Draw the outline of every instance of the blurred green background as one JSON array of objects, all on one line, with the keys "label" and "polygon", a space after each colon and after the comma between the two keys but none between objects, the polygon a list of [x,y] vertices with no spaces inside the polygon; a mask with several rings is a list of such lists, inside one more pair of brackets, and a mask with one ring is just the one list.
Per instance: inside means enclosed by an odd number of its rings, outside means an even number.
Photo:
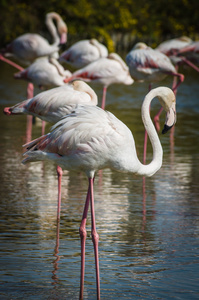
[{"label": "blurred green background", "polygon": [[48,0],[44,1],[38,0],[22,0],[0,0],[0,19],[1,23],[0,40],[1,47],[3,47],[16,37],[24,33],[29,32],[38,33],[51,40],[45,24],[45,14],[51,11],[55,11],[61,15],[68,27],[68,42],[67,47],[80,39],[91,38],[95,37],[106,45],[110,51],[125,51],[130,49],[138,41],[143,40],[151,46],[155,47],[164,40],[179,36],[186,35],[195,40],[199,39],[199,0],[127,0],[123,1],[103,0]]}]

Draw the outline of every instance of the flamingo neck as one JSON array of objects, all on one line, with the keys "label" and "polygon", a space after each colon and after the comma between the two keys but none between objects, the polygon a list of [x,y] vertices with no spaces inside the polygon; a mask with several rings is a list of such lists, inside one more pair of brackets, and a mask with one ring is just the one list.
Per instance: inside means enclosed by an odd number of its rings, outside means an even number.
[{"label": "flamingo neck", "polygon": [[49,32],[50,32],[53,39],[53,45],[58,45],[60,42],[60,38],[58,34],[57,29],[54,23],[53,24],[53,19],[54,19],[58,22],[60,18],[58,14],[54,13],[48,13],[46,17],[46,25],[48,28]]},{"label": "flamingo neck", "polygon": [[153,158],[151,162],[147,165],[145,165],[140,162],[139,164],[139,168],[137,172],[137,174],[145,176],[151,176],[155,173],[161,168],[162,164],[163,152],[162,147],[160,141],[150,116],[150,104],[153,98],[157,96],[161,97],[159,93],[157,93],[158,88],[150,91],[145,98],[145,99],[142,106],[142,119],[146,130],[152,145],[153,151]]}]

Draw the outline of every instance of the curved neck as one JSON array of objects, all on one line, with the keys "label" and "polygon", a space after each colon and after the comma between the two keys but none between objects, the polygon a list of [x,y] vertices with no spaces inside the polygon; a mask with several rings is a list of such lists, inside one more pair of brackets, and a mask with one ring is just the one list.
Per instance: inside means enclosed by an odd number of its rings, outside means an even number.
[{"label": "curved neck", "polygon": [[86,92],[91,98],[91,102],[93,105],[97,105],[98,103],[98,98],[96,94],[92,88],[91,89],[89,85],[88,87],[85,87],[84,92]]},{"label": "curved neck", "polygon": [[152,90],[147,94],[144,100],[142,107],[142,119],[146,130],[152,145],[153,151],[153,158],[151,162],[147,165],[145,165],[140,162],[139,168],[137,174],[147,176],[151,176],[155,173],[161,168],[162,164],[163,152],[162,147],[155,128],[151,119],[150,114],[150,104],[154,97],[158,96],[160,99],[161,104],[165,103],[166,106],[166,102],[168,95],[166,95],[166,96],[162,94],[162,89],[164,89],[160,87]]},{"label": "curved neck", "polygon": [[99,53],[99,56],[102,57],[103,57],[103,54],[101,50],[100,43],[95,39],[91,39],[90,42],[92,45],[96,47]]},{"label": "curved neck", "polygon": [[58,22],[60,18],[58,14],[51,12],[53,13],[48,13],[46,16],[46,25],[48,28],[48,29],[52,36],[53,40],[53,45],[58,45],[60,41],[60,38],[57,31],[55,24],[53,23],[53,19],[55,19],[57,23]]},{"label": "curved neck", "polygon": [[98,99],[97,95],[91,87],[86,83],[82,81],[77,80],[77,81],[72,82],[73,88],[78,91],[87,93],[91,98],[91,101],[93,105],[97,105],[98,103]]}]

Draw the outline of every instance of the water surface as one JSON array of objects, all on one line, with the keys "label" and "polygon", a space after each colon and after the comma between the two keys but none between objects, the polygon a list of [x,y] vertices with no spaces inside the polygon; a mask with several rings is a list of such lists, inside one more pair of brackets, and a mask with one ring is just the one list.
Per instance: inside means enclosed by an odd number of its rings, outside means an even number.
[{"label": "water surface", "polygon": [[[177,99],[177,122],[175,129],[174,138],[170,140],[170,134],[159,136],[164,150],[163,167],[152,178],[146,178],[144,194],[142,178],[129,174],[123,174],[107,169],[95,177],[95,203],[97,228],[100,238],[99,247],[100,259],[101,299],[199,299],[199,189],[198,185],[199,169],[198,143],[199,139],[198,123],[199,109],[199,75],[188,69],[181,69],[185,76],[185,80],[178,90]],[[84,174],[64,171],[62,186],[62,204],[60,225],[58,229],[56,220],[57,198],[57,185],[56,166],[46,162],[31,163],[25,166],[21,164],[23,150],[22,146],[26,140],[26,116],[5,116],[2,112],[0,120],[0,162],[1,166],[0,179],[0,210],[1,214],[0,241],[0,273],[1,277],[0,298],[4,300],[17,299],[79,299],[80,252],[79,227],[87,190],[87,180]],[[148,89],[147,84],[135,84],[131,86],[114,85],[108,88],[106,108],[111,111],[127,125],[133,132],[139,157],[142,158],[144,131],[140,115],[141,103]],[[0,61],[0,110],[25,99],[27,83],[13,79],[14,69]],[[89,213],[87,225],[88,235],[86,246],[85,299],[96,299],[95,274],[93,248],[90,233],[91,222]],[[32,139],[41,135],[41,123],[37,121],[33,128]],[[168,77],[161,85],[171,86],[173,79]],[[160,107],[156,101],[151,110],[152,116]],[[96,86],[95,88],[100,100],[102,95],[102,89]],[[148,162],[152,156],[152,149],[148,146]],[[161,127],[165,121],[162,114]],[[46,130],[51,129],[48,124]],[[35,93],[40,92],[36,88]]]}]

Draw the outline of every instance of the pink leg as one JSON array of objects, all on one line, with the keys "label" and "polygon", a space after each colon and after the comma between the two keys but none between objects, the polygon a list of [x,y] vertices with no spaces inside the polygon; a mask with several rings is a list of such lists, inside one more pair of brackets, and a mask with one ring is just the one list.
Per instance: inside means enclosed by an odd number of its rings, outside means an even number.
[{"label": "pink leg", "polygon": [[199,72],[199,68],[196,66],[190,61],[184,57],[180,57],[183,61],[185,63],[191,67],[198,72]]},{"label": "pink leg", "polygon": [[46,134],[45,133],[45,121],[42,120],[42,135]]},{"label": "pink leg", "polygon": [[27,115],[27,119],[26,132],[26,143],[30,142],[32,138],[32,119],[33,119],[31,115]]},{"label": "pink leg", "polygon": [[[176,97],[177,91],[177,86],[178,86],[177,82],[177,78],[175,75],[173,79],[172,89]],[[176,65],[176,73],[178,70],[178,65]]]},{"label": "pink leg", "polygon": [[1,60],[9,64],[19,70],[22,71],[25,69],[23,68],[17,64],[4,57],[1,53],[0,55],[0,60]]},{"label": "pink leg", "polygon": [[176,73],[169,73],[168,71],[168,75],[171,75],[175,77],[173,78],[177,77],[178,79],[177,84],[175,80],[175,84],[176,83],[174,86],[174,80],[173,83],[172,89],[175,94],[177,90],[177,89],[179,86],[184,80],[184,75],[179,73],[177,73],[178,67],[177,65],[176,67]]},{"label": "pink leg", "polygon": [[158,113],[155,115],[154,119],[154,123],[157,131],[159,132],[160,130],[159,118],[163,110],[163,107],[161,107]]},{"label": "pink leg", "polygon": [[93,179],[89,177],[90,198],[91,208],[91,213],[92,231],[92,239],[94,247],[95,262],[96,270],[96,275],[97,293],[97,299],[99,300],[100,298],[100,283],[99,266],[99,261],[98,248],[99,236],[96,230],[95,218],[94,201],[93,183]]},{"label": "pink leg", "polygon": [[106,97],[107,88],[105,85],[103,88],[103,92],[102,103],[101,107],[104,111],[105,107]]},{"label": "pink leg", "polygon": [[34,85],[32,83],[28,83],[27,90],[27,99],[29,99],[33,98],[34,94]]},{"label": "pink leg", "polygon": [[[33,117],[30,115],[28,115],[27,118],[27,122],[26,137],[26,142],[27,142],[31,141],[32,135],[32,123]],[[33,98],[34,94],[34,85],[32,83],[28,83],[27,90],[27,97],[28,99]]]},{"label": "pink leg", "polygon": [[63,172],[61,167],[59,166],[57,166],[58,183],[58,198],[57,213],[57,220],[61,219],[60,218],[61,204],[61,184]]},{"label": "pink leg", "polygon": [[85,264],[85,245],[87,233],[86,230],[86,223],[88,210],[89,206],[90,196],[90,186],[88,189],[87,196],[84,208],[81,224],[79,230],[81,241],[81,269],[80,286],[80,292],[79,299],[82,300],[83,298],[84,286],[84,282]]}]

